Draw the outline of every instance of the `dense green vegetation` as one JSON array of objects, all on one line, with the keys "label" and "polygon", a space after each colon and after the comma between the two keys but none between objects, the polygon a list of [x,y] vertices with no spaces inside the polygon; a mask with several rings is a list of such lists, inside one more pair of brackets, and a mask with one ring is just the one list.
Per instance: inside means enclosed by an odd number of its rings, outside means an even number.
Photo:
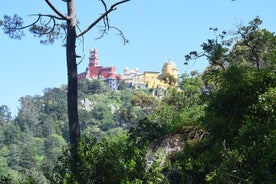
[{"label": "dense green vegetation", "polygon": [[[167,97],[160,99],[152,96],[152,89],[143,90],[131,89],[125,89],[122,84],[119,91],[110,91],[103,81],[96,80],[79,82],[79,111],[82,136],[79,142],[79,163],[72,168],[70,162],[71,156],[68,141],[68,120],[66,112],[66,86],[50,89],[45,89],[43,96],[25,96],[20,99],[21,106],[16,117],[12,118],[7,105],[0,106],[0,174],[2,183],[136,183],[235,183],[276,183],[276,37],[273,33],[260,28],[261,20],[257,17],[246,26],[240,27],[234,35],[229,35],[224,31],[213,39],[208,39],[206,43],[202,43],[202,52],[193,51],[186,56],[187,61],[201,57],[206,57],[210,64],[202,74],[193,71],[190,75],[184,74],[180,76],[178,88],[170,87]],[[80,175],[71,174],[74,168],[79,168]],[[218,29],[211,29],[217,33]]]}]

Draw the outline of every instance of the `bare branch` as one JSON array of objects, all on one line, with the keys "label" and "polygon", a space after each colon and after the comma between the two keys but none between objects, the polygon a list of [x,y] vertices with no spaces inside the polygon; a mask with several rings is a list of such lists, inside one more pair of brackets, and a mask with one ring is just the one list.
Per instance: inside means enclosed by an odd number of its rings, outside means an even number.
[{"label": "bare branch", "polygon": [[82,58],[77,64],[78,66],[81,62],[82,64],[83,59],[84,61],[85,55],[84,55],[80,58]]},{"label": "bare branch", "polygon": [[46,27],[49,23],[50,24],[51,21],[53,21],[53,25],[51,29],[47,32],[43,33],[45,34],[48,34],[54,31],[54,30],[56,26],[56,20],[54,18],[50,18],[50,21],[49,19],[48,23],[45,24]]},{"label": "bare branch", "polygon": [[235,168],[237,172],[237,173],[239,176],[238,178],[242,181],[244,181],[242,174],[239,170],[239,169],[238,165],[234,159],[228,152],[226,147],[226,143],[225,138],[222,143],[223,150],[227,157],[228,157],[232,164]]},{"label": "bare branch", "polygon": [[130,41],[125,37],[124,33],[118,28],[113,26],[110,28],[112,28],[119,32],[120,37],[123,39],[124,44],[126,44]]},{"label": "bare branch", "polygon": [[97,40],[103,38],[106,33],[107,33],[106,26],[102,26],[103,28],[103,29],[99,31],[101,31],[101,35],[94,39]]},{"label": "bare branch", "polygon": [[[43,15],[39,14],[37,15],[38,17],[37,21],[35,21],[35,22],[31,24],[21,28],[22,29],[29,27],[35,26],[38,21],[40,21],[40,24],[44,26],[42,27],[46,27],[52,22],[53,22],[53,26],[50,27],[52,27],[51,29],[47,31],[45,29],[45,32],[40,32],[39,35],[45,35],[50,33],[54,30],[56,25],[56,21],[54,17],[51,16],[53,15]],[[48,17],[49,19],[50,20],[46,23],[43,23],[42,19],[43,21],[42,17]],[[39,33],[35,32],[33,33],[37,34]]]},{"label": "bare branch", "polygon": [[91,24],[84,30],[76,36],[79,37],[83,35],[93,28],[96,24],[106,17],[109,13],[115,10],[116,10],[116,6],[118,6],[119,5],[127,2],[131,0],[124,0],[120,1],[114,4],[106,11]]},{"label": "bare branch", "polygon": [[229,173],[224,173],[227,175],[234,178],[239,180],[243,182],[246,182],[246,180],[244,179]]},{"label": "bare branch", "polygon": [[16,29],[24,29],[30,27],[34,25],[38,22],[40,21],[41,17],[40,15],[36,15],[39,17],[36,19],[37,20],[32,23],[26,26],[21,27],[17,28],[13,28]]},{"label": "bare branch", "polygon": [[[77,39],[81,40],[80,41],[82,45],[82,53],[84,53],[84,36],[80,36],[82,37]],[[79,31],[81,31],[81,30],[77,24],[76,26]],[[82,61],[83,59],[77,64],[78,66]],[[84,58],[85,54],[84,55],[82,58]]]},{"label": "bare branch", "polygon": [[[111,29],[114,29],[119,32],[119,36],[122,38],[123,42],[124,45],[128,43],[129,43],[129,41],[124,34],[123,31],[118,28],[114,26],[110,26]],[[103,30],[100,31],[102,32],[101,35],[94,39],[96,39],[97,40],[103,38],[104,36],[107,32],[106,26],[102,26],[104,27]]]},{"label": "bare branch", "polygon": [[104,0],[100,0],[102,3],[105,9],[106,12],[107,10],[107,6]]},{"label": "bare branch", "polygon": [[110,9],[114,9],[116,6],[124,3],[129,1],[131,0],[124,0],[120,1],[114,4],[110,7]]},{"label": "bare branch", "polygon": [[45,1],[48,5],[59,17],[59,19],[66,20],[70,19],[69,18],[69,17],[63,14],[57,9],[56,8],[49,0],[45,0]]},{"label": "bare branch", "polygon": [[[108,29],[109,31],[109,19],[107,14],[103,20],[105,25],[105,28],[107,27],[107,31]],[[105,12],[107,12],[107,6],[104,0],[100,0],[102,3],[105,9]],[[106,29],[105,29],[105,30],[106,30]]]}]

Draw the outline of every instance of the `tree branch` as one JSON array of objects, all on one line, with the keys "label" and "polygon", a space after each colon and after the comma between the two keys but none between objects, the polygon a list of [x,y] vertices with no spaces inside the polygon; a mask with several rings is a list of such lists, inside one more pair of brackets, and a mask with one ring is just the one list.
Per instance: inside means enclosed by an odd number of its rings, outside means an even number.
[{"label": "tree branch", "polygon": [[[109,31],[109,23],[108,25],[109,21],[108,15],[107,14],[104,20],[106,26],[107,26],[107,27]],[[107,12],[107,6],[104,0],[100,0],[102,3],[105,9],[105,12]],[[107,22],[107,25],[106,24]]]},{"label": "tree branch", "polygon": [[45,1],[52,10],[59,16],[61,17],[58,19],[68,20],[69,18],[69,17],[63,14],[57,9],[56,8],[49,0],[45,0]]},{"label": "tree branch", "polygon": [[237,174],[240,176],[235,178],[238,178],[242,181],[244,181],[242,174],[239,170],[238,166],[234,159],[228,152],[226,147],[226,143],[225,138],[222,143],[223,150],[227,157],[228,157],[232,164],[235,168],[237,172]]},{"label": "tree branch", "polygon": [[129,43],[129,41],[124,34],[119,28],[112,26],[110,27],[118,31],[120,36],[123,40],[124,45],[125,44]]},{"label": "tree branch", "polygon": [[84,30],[76,36],[79,37],[83,35],[93,28],[97,23],[103,19],[111,12],[115,10],[116,10],[116,6],[118,6],[119,5],[127,2],[131,0],[124,0],[120,1],[114,4],[106,11],[92,23]]},{"label": "tree branch", "polygon": [[54,18],[52,19],[64,20],[64,19],[58,16],[50,14],[32,14],[29,16],[34,16],[47,17]]},{"label": "tree branch", "polygon": [[[105,31],[106,33],[106,28],[109,32],[110,25],[109,27],[109,19],[107,14],[104,19],[103,17],[103,21],[105,26],[104,25],[105,28],[102,35],[104,35]],[[107,6],[104,0],[100,0],[102,3],[104,7],[106,13],[107,9]]]},{"label": "tree branch", "polygon": [[[12,28],[15,29],[24,29],[30,27],[34,25],[38,22],[40,21],[41,17],[41,15],[37,15],[38,18],[32,23],[26,26],[21,27],[17,28]],[[31,14],[30,16],[32,16]]]}]

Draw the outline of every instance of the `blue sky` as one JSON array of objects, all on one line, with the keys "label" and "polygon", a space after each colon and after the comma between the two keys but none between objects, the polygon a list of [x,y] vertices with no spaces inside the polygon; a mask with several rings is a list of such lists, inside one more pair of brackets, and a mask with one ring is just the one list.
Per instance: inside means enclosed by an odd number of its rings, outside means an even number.
[{"label": "blue sky", "polygon": [[[187,66],[183,65],[185,54],[193,50],[200,50],[200,46],[207,38],[213,38],[213,33],[208,29],[215,26],[221,30],[235,30],[241,23],[245,25],[251,20],[258,16],[263,20],[262,26],[272,32],[276,32],[275,15],[276,0],[237,0],[233,2],[230,0],[195,0],[191,1],[179,0],[134,0],[122,5],[109,16],[111,24],[121,29],[130,41],[130,43],[124,46],[116,31],[111,31],[103,38],[99,40],[94,40],[100,33],[98,26],[84,37],[84,45],[78,44],[78,54],[84,57],[83,61],[79,66],[79,72],[83,72],[88,64],[88,53],[90,48],[97,48],[99,52],[99,64],[105,66],[110,66],[115,65],[118,73],[122,73],[125,67],[134,68],[138,67],[142,71],[160,71],[164,63],[170,59],[176,63],[179,69],[179,73],[189,72],[193,70],[203,71],[207,64],[204,60],[197,61]],[[13,40],[9,38],[0,31],[0,38],[1,42],[0,47],[1,56],[0,79],[1,88],[0,93],[0,105],[7,105],[13,113],[17,112],[20,97],[28,95],[42,95],[45,88],[50,87],[58,87],[67,82],[66,75],[66,71],[65,48],[61,46],[62,44],[61,40],[52,45],[45,46],[39,44],[39,39],[34,37],[26,31],[26,36],[21,40]],[[25,22],[28,23],[33,19],[27,15],[39,13],[52,13],[43,0],[29,0],[27,5],[26,1],[18,0],[0,0],[0,16],[17,14],[23,16]],[[84,29],[90,22],[100,15],[103,10],[98,0],[90,1],[83,1],[76,1],[77,12],[77,16],[80,23],[80,28]],[[67,11],[65,4],[60,0],[51,0],[63,12]],[[109,0],[108,3],[116,2],[113,0]]]}]

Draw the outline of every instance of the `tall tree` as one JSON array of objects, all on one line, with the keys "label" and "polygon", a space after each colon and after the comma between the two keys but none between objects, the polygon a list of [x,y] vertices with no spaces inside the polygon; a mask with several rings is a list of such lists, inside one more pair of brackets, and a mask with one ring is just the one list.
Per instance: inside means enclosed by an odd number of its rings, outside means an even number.
[{"label": "tall tree", "polygon": [[[108,8],[105,0],[100,0],[100,1],[104,8],[104,12],[97,18],[85,29],[78,32],[79,28],[77,23],[75,0],[61,0],[66,3],[67,9],[67,14],[61,13],[53,3],[49,0],[44,0],[47,5],[53,10],[53,14],[41,14],[41,13],[33,15],[37,18],[34,22],[29,25],[23,25],[23,21],[21,17],[17,15],[11,16],[5,15],[3,20],[0,20],[0,26],[3,26],[3,31],[7,34],[12,38],[19,39],[24,35],[23,30],[29,28],[29,31],[39,37],[45,37],[46,39],[41,41],[42,44],[52,43],[59,38],[65,37],[63,35],[65,32],[66,46],[67,74],[68,78],[68,91],[67,95],[68,107],[69,131],[70,138],[70,142],[72,145],[72,166],[75,166],[78,161],[77,154],[77,148],[78,150],[77,142],[80,135],[80,130],[78,112],[77,98],[78,94],[77,81],[77,64],[76,60],[77,56],[76,51],[76,39],[83,36],[93,28],[100,22],[103,21],[104,25],[104,28],[102,36],[110,29],[113,28],[119,31],[125,42],[127,42],[122,32],[114,26],[110,26],[109,21],[108,15],[112,12],[116,10],[118,6],[131,0],[122,0],[117,2],[113,4]],[[44,21],[45,19],[49,19],[49,21]]]},{"label": "tall tree", "polygon": [[[206,106],[203,118],[199,120],[202,127],[208,132],[208,136],[206,140],[195,144],[188,144],[185,149],[182,157],[177,159],[184,161],[179,168],[183,168],[184,177],[186,182],[199,183],[275,183],[275,159],[272,159],[275,154],[275,138],[271,135],[275,135],[275,110],[274,101],[276,85],[275,78],[275,64],[276,38],[275,34],[264,29],[260,29],[261,20],[257,17],[246,26],[239,27],[235,34],[237,40],[225,37],[220,42],[212,41],[202,45],[203,50],[202,54],[194,51],[188,54],[186,59],[196,59],[202,56],[206,56],[210,64],[203,76],[208,88],[206,91]],[[224,70],[214,62],[213,57],[218,59],[214,61],[221,61],[225,64]],[[224,48],[225,52],[216,52],[222,50],[218,48]],[[212,88],[209,88],[211,83]],[[221,35],[227,35],[223,33]]]},{"label": "tall tree", "polygon": [[0,108],[0,123],[4,122],[2,123],[10,121],[12,117],[11,116],[11,112],[10,112],[8,107],[5,105],[1,105]]}]

